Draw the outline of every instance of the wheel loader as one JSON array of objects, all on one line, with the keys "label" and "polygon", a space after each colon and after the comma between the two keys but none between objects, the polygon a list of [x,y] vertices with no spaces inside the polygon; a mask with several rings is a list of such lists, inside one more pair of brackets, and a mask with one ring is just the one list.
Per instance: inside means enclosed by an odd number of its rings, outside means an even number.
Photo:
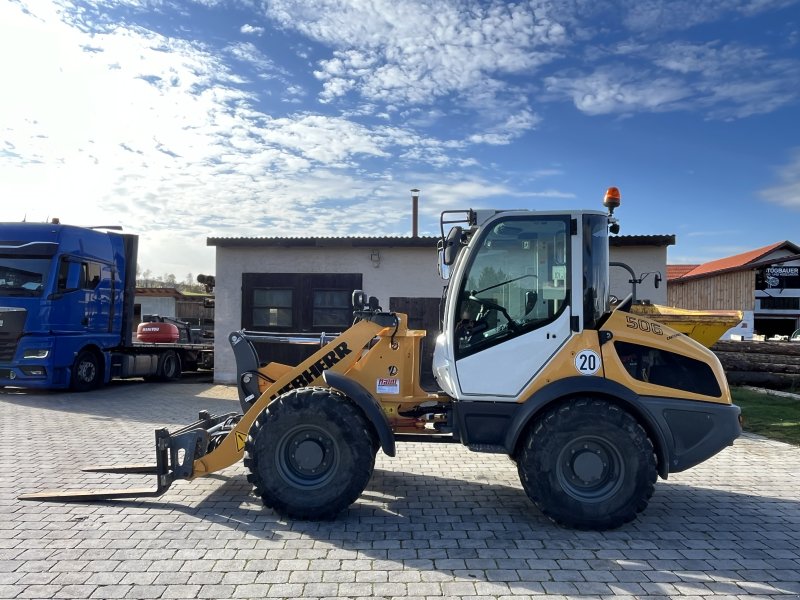
[{"label": "wheel loader", "polygon": [[628,312],[630,297],[609,308],[609,234],[620,231],[613,210],[619,206],[619,190],[610,187],[604,201],[605,211],[445,211],[440,218],[439,266],[448,281],[432,367],[439,389],[427,390],[420,385],[422,331],[409,329],[407,315],[382,311],[376,299],[354,292],[354,324],[340,335],[319,337],[320,349],[298,365],[261,362],[253,344],[271,334],[240,331],[228,336],[236,359],[241,412],[219,415],[201,413],[198,421],[177,431],[156,430],[156,464],[90,470],[156,474],[156,489],[139,489],[33,493],[23,499],[67,501],[162,495],[174,480],[200,478],[230,466],[243,458],[249,481],[266,506],[292,519],[331,519],[358,499],[370,479],[378,450],[393,458],[399,441],[460,443],[473,451],[506,454],[516,463],[523,489],[541,512],[565,527],[600,530],[614,528],[634,519],[648,504],[657,478],[688,469],[732,444],[741,432],[740,409],[733,404],[723,370],[715,355],[692,339],[650,319]]}]

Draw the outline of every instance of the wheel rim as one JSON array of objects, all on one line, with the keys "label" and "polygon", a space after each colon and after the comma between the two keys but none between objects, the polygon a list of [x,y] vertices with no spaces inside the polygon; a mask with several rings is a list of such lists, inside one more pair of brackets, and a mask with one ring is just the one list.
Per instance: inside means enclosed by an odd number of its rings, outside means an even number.
[{"label": "wheel rim", "polygon": [[337,442],[322,428],[306,424],[296,426],[284,433],[279,442],[275,457],[278,471],[284,480],[294,486],[308,490],[319,488],[329,482],[336,472],[339,464],[339,450]]},{"label": "wheel rim", "polygon": [[93,360],[89,359],[84,359],[79,364],[77,371],[78,378],[81,382],[89,384],[95,381],[97,374],[97,368]]},{"label": "wheel rim", "polygon": [[560,485],[565,492],[578,501],[599,503],[605,501],[616,493],[622,485],[625,477],[625,467],[620,450],[607,439],[595,436],[584,436],[571,441],[563,448],[558,457],[556,473]]}]

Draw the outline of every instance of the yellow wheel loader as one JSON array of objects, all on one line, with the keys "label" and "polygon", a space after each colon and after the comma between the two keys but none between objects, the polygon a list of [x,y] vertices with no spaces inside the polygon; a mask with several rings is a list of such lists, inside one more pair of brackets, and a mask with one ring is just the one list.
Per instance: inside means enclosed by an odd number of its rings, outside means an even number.
[{"label": "yellow wheel loader", "polygon": [[321,348],[298,366],[260,362],[253,342],[271,335],[240,331],[228,337],[236,357],[241,414],[211,415],[202,412],[198,421],[176,432],[156,431],[157,464],[95,470],[156,474],[156,489],[85,492],[48,492],[24,496],[31,500],[84,500],[161,495],[175,479],[195,479],[231,466],[243,457],[249,480],[265,505],[290,518],[331,519],[357,499],[371,478],[377,450],[394,457],[398,441],[459,442],[474,451],[508,454],[516,463],[525,492],[542,512],[561,525],[585,529],[611,529],[634,519],[648,505],[657,477],[689,469],[732,443],[741,432],[739,408],[732,404],[725,376],[717,358],[697,342],[648,318],[628,312],[629,298],[610,310],[608,233],[620,230],[612,211],[619,205],[619,192],[611,187],[604,203],[608,211],[447,211],[441,215],[440,270],[448,282],[443,305],[442,328],[435,345],[433,370],[439,389],[427,392],[420,386],[420,349],[425,332],[409,329],[406,315],[381,311],[376,300],[354,292],[355,324],[339,335],[319,340]]}]

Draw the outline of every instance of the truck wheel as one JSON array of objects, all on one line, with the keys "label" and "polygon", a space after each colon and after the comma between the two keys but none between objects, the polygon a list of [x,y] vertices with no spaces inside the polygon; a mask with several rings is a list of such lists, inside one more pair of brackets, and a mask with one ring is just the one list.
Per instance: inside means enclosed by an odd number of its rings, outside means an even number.
[{"label": "truck wheel", "polygon": [[159,358],[158,372],[159,376],[162,381],[174,381],[180,379],[182,371],[180,356],[173,350],[168,350]]},{"label": "truck wheel", "polygon": [[657,476],[656,461],[653,444],[642,427],[631,415],[615,405],[603,400],[582,398],[573,400],[549,411],[531,427],[518,458],[518,470],[524,490],[543,513],[559,524],[580,529],[602,530],[615,528],[634,519],[638,513],[645,509],[652,494]]},{"label": "truck wheel", "polygon": [[267,407],[252,425],[246,445],[244,463],[250,472],[248,478],[265,505],[290,518],[317,520],[332,519],[360,496],[372,475],[375,459],[375,434],[360,410],[343,395],[327,388],[303,388],[285,393]]},{"label": "truck wheel", "polygon": [[73,363],[71,376],[70,387],[71,391],[80,392],[88,391],[99,387],[102,383],[103,377],[100,367],[100,360],[96,354],[90,350],[81,350]]}]

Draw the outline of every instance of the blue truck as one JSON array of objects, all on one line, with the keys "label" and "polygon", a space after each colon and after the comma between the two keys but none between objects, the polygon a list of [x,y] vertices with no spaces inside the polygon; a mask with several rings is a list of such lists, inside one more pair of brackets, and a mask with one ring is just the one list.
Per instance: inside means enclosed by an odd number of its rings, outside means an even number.
[{"label": "blue truck", "polygon": [[134,299],[138,237],[107,228],[87,228],[61,224],[55,219],[49,223],[0,223],[0,385],[85,391],[102,386],[113,378],[143,377],[148,379],[171,380],[179,378],[182,371],[213,367],[213,345],[198,342],[189,335],[174,343],[143,343],[135,341]]}]

